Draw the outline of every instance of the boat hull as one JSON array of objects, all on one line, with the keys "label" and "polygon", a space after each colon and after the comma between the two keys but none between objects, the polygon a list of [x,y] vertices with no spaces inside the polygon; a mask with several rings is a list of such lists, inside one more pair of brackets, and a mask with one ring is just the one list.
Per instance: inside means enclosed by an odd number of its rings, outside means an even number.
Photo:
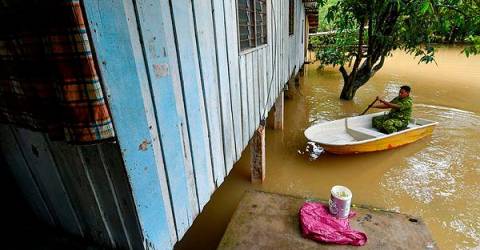
[{"label": "boat hull", "polygon": [[373,152],[396,148],[416,141],[421,139],[432,134],[433,131],[436,124],[432,124],[432,125],[405,132],[390,136],[382,138],[378,140],[370,141],[363,143],[348,145],[333,145],[317,143],[324,148],[327,152],[335,154],[355,154],[362,153]]}]

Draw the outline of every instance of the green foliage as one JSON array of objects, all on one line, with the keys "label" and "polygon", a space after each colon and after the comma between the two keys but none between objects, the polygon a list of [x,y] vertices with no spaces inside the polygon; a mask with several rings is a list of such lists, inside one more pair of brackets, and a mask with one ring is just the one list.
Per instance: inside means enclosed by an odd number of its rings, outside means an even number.
[{"label": "green foliage", "polygon": [[[419,58],[419,63],[429,63],[434,62],[435,48],[431,45],[434,43],[448,41],[462,41],[471,44],[463,51],[467,56],[480,53],[480,0],[474,0],[345,0],[341,1],[335,0],[321,0],[319,13],[320,27],[336,31],[336,33],[320,38],[310,38],[321,64],[343,65],[357,58],[360,46],[371,48],[363,52],[362,60],[375,59],[374,62],[380,60],[381,57],[390,55],[393,49],[402,49]],[[365,27],[363,35],[359,37],[360,27]]]},{"label": "green foliage", "polygon": [[[320,27],[330,31],[325,33],[320,37],[311,38],[312,47],[316,52],[318,58],[322,65],[340,65],[339,69],[344,79],[344,85],[341,96],[342,99],[351,100],[355,94],[356,90],[367,82],[376,72],[382,68],[386,57],[390,55],[393,50],[401,49],[419,58],[419,63],[430,63],[435,62],[435,52],[434,43],[443,42],[466,42],[467,46],[463,52],[468,56],[480,53],[480,0],[341,0],[318,0],[320,7],[319,11]],[[350,69],[350,74],[346,69],[347,62]]]},{"label": "green foliage", "polygon": [[471,55],[475,55],[480,54],[480,36],[472,36],[474,35],[467,37],[466,40],[469,44],[468,45],[463,51],[468,58]]},{"label": "green foliage", "polygon": [[435,24],[436,28],[435,33],[435,38],[437,42],[452,43],[465,42],[469,42],[471,36],[480,35],[480,0],[443,0],[441,1],[433,1],[433,7],[437,15],[437,21]]},{"label": "green foliage", "polygon": [[[318,0],[317,2],[319,3],[318,18],[320,20],[324,20],[326,17],[327,12],[330,7],[336,4],[339,0]],[[319,22],[318,26],[318,30],[329,30],[333,29],[333,26],[328,22]]]}]

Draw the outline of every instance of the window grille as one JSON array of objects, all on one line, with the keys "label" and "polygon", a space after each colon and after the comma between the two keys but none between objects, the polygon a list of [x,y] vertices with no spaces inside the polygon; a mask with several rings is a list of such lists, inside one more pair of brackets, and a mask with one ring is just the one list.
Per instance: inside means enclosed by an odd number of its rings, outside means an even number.
[{"label": "window grille", "polygon": [[241,51],[259,46],[267,43],[267,19],[266,0],[238,0],[237,10],[238,12],[238,23],[239,37],[240,49]]}]

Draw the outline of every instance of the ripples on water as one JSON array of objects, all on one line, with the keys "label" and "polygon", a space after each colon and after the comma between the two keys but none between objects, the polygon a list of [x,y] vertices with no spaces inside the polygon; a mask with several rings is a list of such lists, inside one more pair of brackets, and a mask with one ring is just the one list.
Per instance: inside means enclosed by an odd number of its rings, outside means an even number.
[{"label": "ripples on water", "polygon": [[[437,55],[438,65],[421,65],[409,55],[398,53],[388,60],[383,68],[364,86],[357,93],[353,101],[346,102],[339,99],[342,79],[337,69],[329,67],[319,70],[316,64],[305,65],[305,74],[297,90],[299,94],[285,101],[285,126],[283,131],[267,130],[266,141],[267,180],[261,185],[251,185],[249,176],[250,170],[248,153],[244,154],[208,205],[206,210],[194,224],[196,229],[186,235],[186,249],[197,249],[201,243],[209,242],[205,249],[215,249],[244,190],[250,188],[305,197],[328,198],[330,187],[339,184],[348,186],[354,193],[354,203],[366,204],[417,216],[423,218],[441,249],[480,249],[480,73],[480,57],[467,59],[459,55],[460,48],[438,50]],[[348,156],[337,156],[326,153],[314,144],[306,144],[303,132],[307,127],[317,123],[358,115],[368,106],[377,95],[381,95],[386,99],[394,99],[402,85],[412,85],[414,102],[414,115],[439,122],[432,136],[400,148],[376,153]]]},{"label": "ripples on water", "polygon": [[[400,86],[409,85],[413,87],[412,95],[415,101],[414,115],[439,122],[432,136],[421,141],[389,153],[363,156],[372,162],[385,162],[384,172],[379,174],[378,184],[375,179],[361,178],[350,181],[348,185],[362,185],[353,182],[365,182],[372,181],[371,189],[382,189],[374,192],[374,196],[382,196],[384,200],[384,208],[423,217],[442,248],[469,249],[476,246],[480,247],[480,121],[479,101],[480,96],[478,59],[465,63],[465,59],[456,57],[458,53],[446,49],[444,58],[439,58],[440,66],[417,66],[417,63],[401,56],[396,59],[399,63],[385,67],[366,85],[361,88],[352,102],[345,102],[338,99],[337,95],[340,91],[341,81],[339,74],[332,74],[332,68],[326,68],[324,72],[317,71],[306,80],[305,101],[308,112],[308,126],[319,123],[357,115],[378,95],[382,95],[388,101],[397,96]],[[359,164],[356,158],[345,158],[324,154],[313,154],[309,144],[304,151],[310,161],[315,161],[319,166],[335,158],[335,164],[342,161],[337,167]],[[452,67],[461,62],[463,68]],[[417,67],[418,72],[411,69]],[[360,171],[357,175],[364,176]],[[395,163],[386,162],[399,161]]]},{"label": "ripples on water", "polygon": [[[400,167],[392,169],[385,174],[382,186],[390,192],[396,195],[405,195],[411,199],[425,205],[418,205],[420,211],[425,210],[425,206],[430,204],[437,206],[440,212],[450,213],[449,219],[429,218],[425,219],[439,221],[445,229],[463,234],[478,244],[480,240],[480,222],[479,217],[480,213],[479,168],[478,162],[479,158],[478,146],[480,133],[480,116],[474,113],[457,109],[428,105],[415,105],[416,116],[439,121],[436,130],[427,146],[421,151],[406,158]],[[436,216],[426,212],[419,215]],[[463,248],[458,244],[456,248]]]},{"label": "ripples on water", "polygon": [[[431,105],[417,104],[414,108],[416,117],[439,121],[434,133],[423,149],[401,160],[398,167],[392,168],[385,172],[381,181],[380,185],[388,195],[386,209],[413,214],[424,217],[428,224],[436,224],[445,230],[443,234],[448,236],[457,233],[467,238],[461,242],[457,242],[458,238],[444,240],[457,249],[470,249],[466,246],[478,245],[480,241],[480,193],[479,189],[480,175],[480,156],[479,152],[480,116],[475,113],[452,108]],[[309,141],[303,154],[307,154],[309,160],[321,160],[321,155],[325,152],[317,145]],[[310,116],[310,124],[325,122],[327,117],[334,121],[330,116],[345,116],[340,112],[325,111],[316,113],[316,116]],[[387,85],[387,93],[396,93],[401,85],[396,83]],[[327,110],[332,108],[336,101],[326,102]],[[405,203],[413,203],[413,210],[404,207]]]},{"label": "ripples on water", "polygon": [[307,144],[305,150],[298,150],[299,155],[300,154],[303,154],[307,153],[310,161],[311,160],[312,161],[317,159],[325,152],[323,148],[317,144],[313,142],[307,142]]}]

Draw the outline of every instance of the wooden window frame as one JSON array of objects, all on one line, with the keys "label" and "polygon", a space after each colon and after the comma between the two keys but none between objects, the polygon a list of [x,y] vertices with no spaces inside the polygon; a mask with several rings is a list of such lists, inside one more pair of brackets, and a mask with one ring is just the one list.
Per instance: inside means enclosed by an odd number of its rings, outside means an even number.
[{"label": "wooden window frame", "polygon": [[[239,51],[243,52],[261,47],[268,44],[268,32],[267,25],[268,21],[267,10],[267,0],[242,0],[247,5],[243,6],[240,5],[240,0],[237,0],[237,14],[238,16],[237,21],[238,35]],[[247,20],[246,22],[241,23],[241,15],[246,16]],[[248,31],[243,33],[242,32],[242,27],[247,27]],[[249,44],[245,44],[246,41]]]}]

